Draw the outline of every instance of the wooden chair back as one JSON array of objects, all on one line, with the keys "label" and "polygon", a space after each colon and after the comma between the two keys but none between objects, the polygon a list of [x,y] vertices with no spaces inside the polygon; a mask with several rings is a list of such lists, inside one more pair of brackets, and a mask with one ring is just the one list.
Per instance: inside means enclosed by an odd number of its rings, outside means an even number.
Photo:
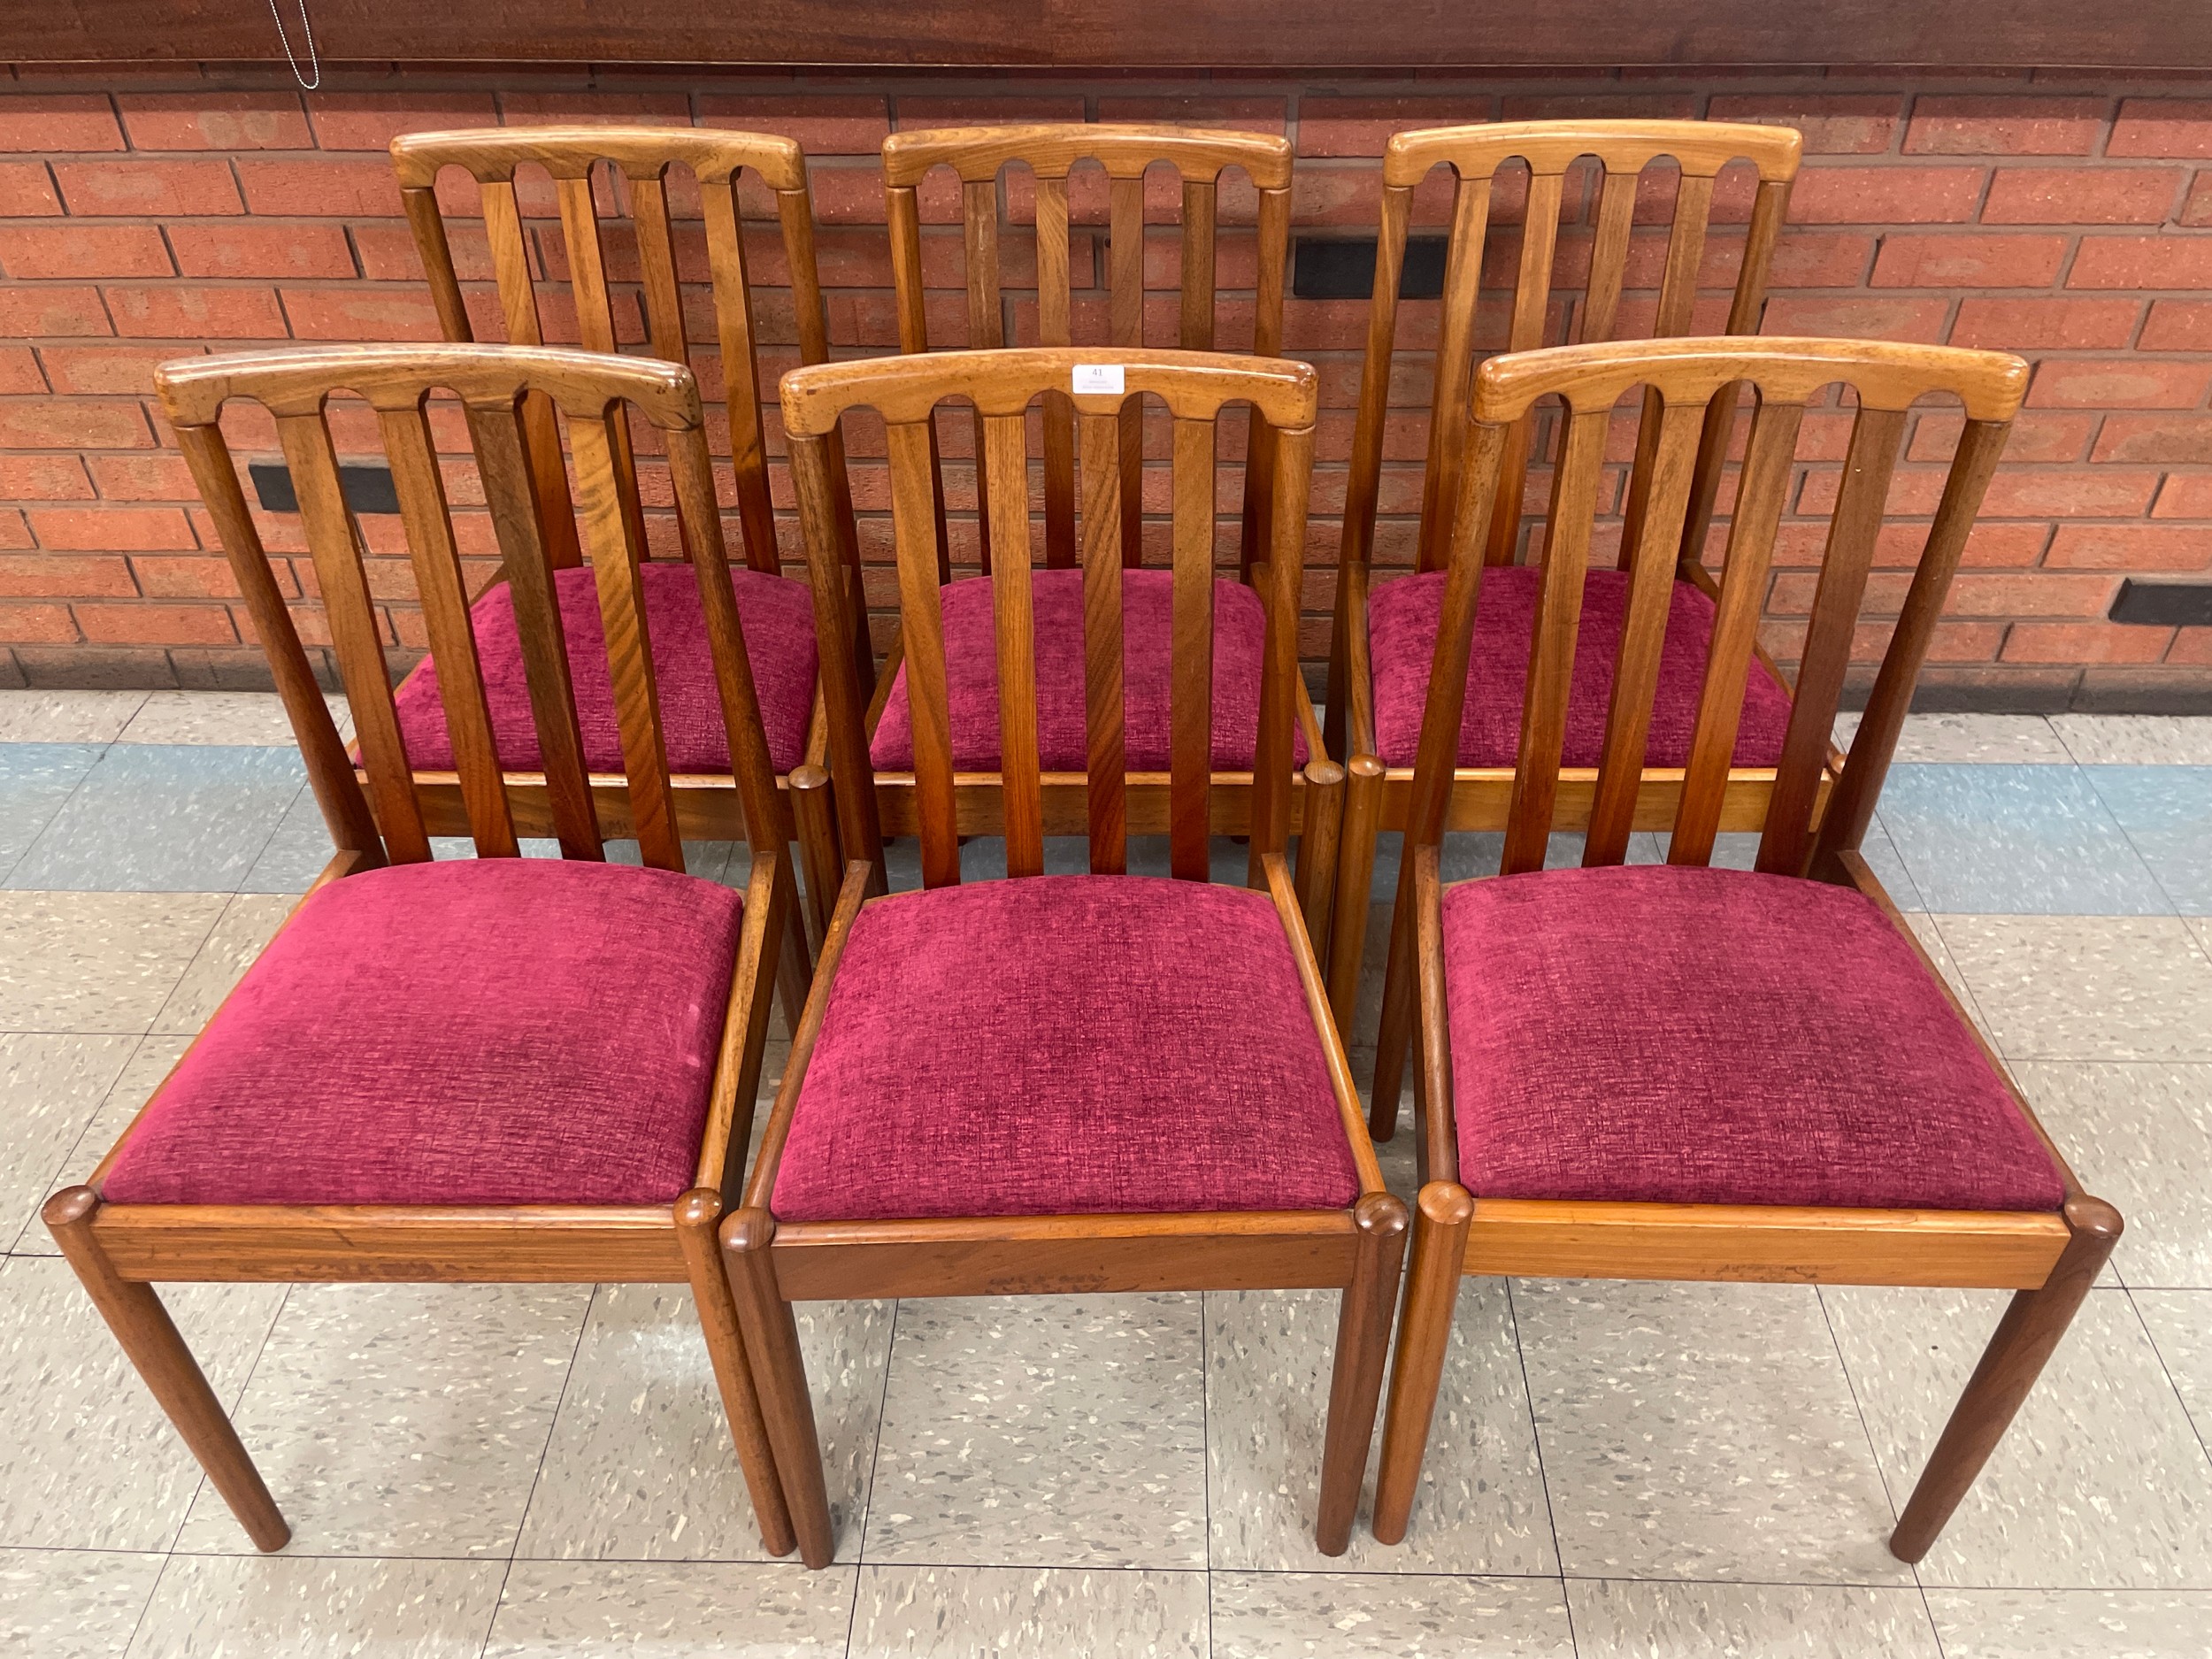
[{"label": "wooden chair back", "polygon": [[[1661,338],[1689,334],[1718,173],[1732,160],[1750,160],[1759,179],[1724,331],[1731,334],[1756,333],[1771,258],[1801,151],[1801,134],[1785,127],[1700,121],[1595,120],[1509,122],[1402,132],[1388,140],[1371,308],[1342,533],[1341,559],[1365,564],[1371,555],[1400,286],[1414,190],[1437,165],[1450,166],[1455,182],[1417,550],[1417,569],[1426,572],[1444,567],[1469,420],[1469,376],[1494,183],[1500,168],[1517,157],[1528,167],[1527,194],[1505,349],[1517,353],[1544,345],[1566,176],[1580,157],[1594,157],[1602,168],[1589,273],[1573,340],[1587,345],[1613,339],[1628,267],[1640,178],[1655,162],[1671,157],[1680,170],[1652,334]],[[1702,547],[1736,405],[1732,393],[1713,401],[1695,465],[1682,549],[1691,557]],[[1492,518],[1486,556],[1492,564],[1513,563],[1521,526],[1517,481],[1526,469],[1532,433],[1526,422],[1510,434],[1501,476],[1516,482]]]},{"label": "wooden chair back", "polygon": [[[1182,185],[1179,348],[1189,351],[1214,350],[1216,334],[1217,199],[1221,173],[1241,168],[1259,192],[1254,356],[1280,354],[1293,151],[1284,136],[1173,127],[1068,123],[903,132],[887,137],[882,150],[902,351],[928,351],[918,186],[935,166],[950,165],[962,181],[969,347],[1002,349],[1007,342],[999,245],[998,175],[1010,164],[1026,165],[1035,180],[1037,343],[1047,348],[1072,345],[1069,174],[1075,163],[1100,163],[1109,180],[1109,339],[1104,343],[1125,352],[1144,346],[1145,172],[1156,162],[1172,165]],[[1047,560],[1058,568],[1077,564],[1074,417],[1063,388],[1055,388],[1045,400],[1043,452]],[[1241,562],[1246,572],[1268,544],[1274,458],[1273,441],[1256,421],[1248,448]],[[1123,499],[1140,500],[1143,452],[1141,405],[1133,400],[1125,407],[1120,447]],[[1126,567],[1142,565],[1141,518],[1133,511],[1122,520],[1120,550]],[[949,580],[950,550],[940,485],[935,501],[941,574]],[[987,511],[979,515],[982,569],[988,572],[994,526]],[[981,424],[977,425],[978,499],[987,499]]]},{"label": "wooden chair back", "polygon": [[[671,167],[687,167],[700,187],[717,346],[725,384],[737,504],[747,560],[752,568],[774,574],[780,566],[761,416],[759,347],[737,194],[741,173],[751,172],[775,196],[802,363],[826,361],[828,347],[804,155],[796,141],[773,134],[668,127],[580,126],[462,130],[402,134],[390,146],[403,198],[445,337],[458,343],[474,339],[435,191],[437,177],[449,165],[465,169],[477,182],[507,340],[517,345],[541,345],[544,337],[532,257],[516,195],[517,167],[536,163],[551,174],[558,201],[580,343],[588,351],[617,352],[619,334],[592,172],[609,163],[626,182],[649,350],[662,360],[687,364],[688,345],[668,188]],[[546,510],[545,534],[557,566],[580,560],[557,431],[547,400],[533,397],[525,411],[531,463]],[[634,484],[624,483],[624,510],[637,524],[640,511]],[[856,567],[849,502],[843,534]],[[620,450],[627,480],[628,434]]]},{"label": "wooden chair back", "polygon": [[[1635,479],[1623,543],[1629,592],[1583,863],[1621,864],[1632,829],[1680,535],[1692,507],[1701,434],[1715,399],[1748,383],[1758,401],[1738,486],[1689,757],[1672,827],[1669,862],[1703,864],[1710,858],[1801,420],[1809,397],[1839,382],[1855,395],[1857,410],[1797,675],[1793,710],[1756,860],[1760,871],[1801,875],[1826,856],[1859,848],[1950,582],[2027,382],[2027,365],[2010,354],[1883,342],[1784,337],[1712,337],[1560,348],[1489,358],[1475,375],[1467,462],[1449,546],[1448,575],[1424,716],[1408,829],[1409,848],[1440,841],[1458,749],[1473,622],[1489,524],[1513,450],[1511,435],[1540,398],[1555,395],[1565,405],[1502,872],[1542,869],[1553,814],[1601,463],[1617,404],[1632,388],[1644,388]],[[1815,833],[1819,787],[1898,449],[1914,402],[1932,393],[1958,399],[1967,415],[1939,503],[1844,768]]]},{"label": "wooden chair back", "polygon": [[[1112,352],[1059,347],[921,355],[801,368],[782,382],[784,419],[815,590],[835,797],[845,856],[879,862],[881,841],[850,623],[840,614],[851,591],[839,577],[825,439],[847,409],[872,406],[886,422],[924,878],[929,887],[958,883],[960,868],[932,478],[931,418],[944,399],[965,398],[978,411],[990,488],[984,505],[1002,554],[991,572],[1000,707],[1002,790],[1009,874],[1040,874],[1043,858],[1025,423],[1030,404],[1050,393],[1068,397],[1079,431],[1088,841],[1094,872],[1123,872],[1126,841],[1121,526],[1136,509],[1124,489],[1125,411],[1147,396],[1163,402],[1173,421],[1173,573],[1171,581],[1170,834],[1172,874],[1201,881],[1209,878],[1217,422],[1225,406],[1246,403],[1278,435],[1263,667],[1250,822],[1251,879],[1261,886],[1263,855],[1283,852],[1289,834],[1298,599],[1317,381],[1310,365],[1286,360],[1133,348]],[[1104,377],[1113,389],[1081,390]]]},{"label": "wooden chair back", "polygon": [[[731,583],[697,385],[685,365],[541,347],[389,344],[184,359],[157,370],[157,393],[216,526],[286,704],[334,841],[373,863],[425,861],[432,854],[401,733],[359,530],[342,490],[326,411],[332,395],[349,391],[372,405],[391,470],[471,831],[480,856],[517,856],[516,821],[495,745],[465,580],[426,405],[434,392],[458,396],[513,603],[553,829],[565,856],[603,859],[603,840],[584,753],[536,475],[528,464],[527,411],[534,401],[565,419],[574,456],[578,514],[598,595],[628,786],[626,811],[646,865],[683,870],[638,566],[644,549],[623,488],[626,411],[634,411],[665,446],[679,511],[695,566],[738,793],[756,851],[783,856],[775,786]],[[365,797],[321,697],[248,507],[218,420],[232,398],[259,403],[275,419],[367,776]]]}]

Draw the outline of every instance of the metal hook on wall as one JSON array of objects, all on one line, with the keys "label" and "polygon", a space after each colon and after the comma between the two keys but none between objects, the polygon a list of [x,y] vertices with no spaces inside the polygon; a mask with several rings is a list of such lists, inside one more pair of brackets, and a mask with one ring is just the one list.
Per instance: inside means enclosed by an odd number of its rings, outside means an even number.
[{"label": "metal hook on wall", "polygon": [[319,88],[321,73],[307,8],[308,0],[297,0],[313,80],[302,73],[292,48],[276,0],[268,0],[269,7],[286,55],[299,86],[307,91]]}]

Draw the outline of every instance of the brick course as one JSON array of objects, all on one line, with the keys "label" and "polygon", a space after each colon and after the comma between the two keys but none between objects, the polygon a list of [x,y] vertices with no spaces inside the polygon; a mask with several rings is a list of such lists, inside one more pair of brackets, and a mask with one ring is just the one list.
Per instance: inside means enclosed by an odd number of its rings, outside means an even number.
[{"label": "brick course", "polygon": [[[1912,81],[1842,76],[1389,77],[897,77],[400,70],[303,95],[258,72],[180,65],[172,72],[104,71],[107,91],[16,72],[0,93],[0,683],[252,685],[265,676],[233,583],[150,396],[150,367],[169,356],[295,342],[437,336],[383,148],[405,130],[555,120],[643,120],[779,130],[810,149],[833,344],[845,356],[886,351],[896,340],[875,148],[890,130],[1001,119],[1176,119],[1289,134],[1297,148],[1296,227],[1346,235],[1371,232],[1386,137],[1403,127],[1534,117],[1656,115],[1788,123],[1805,132],[1808,156],[1774,266],[1768,332],[1858,333],[2019,350],[2037,362],[2031,394],[1931,660],[1937,695],[1994,706],[2212,706],[2212,631],[2125,626],[2103,616],[2124,577],[2212,571],[2212,96],[2185,81],[2098,89],[2019,73]],[[1325,385],[1302,644],[1321,655],[1366,310],[1361,302],[1290,302],[1287,349],[1319,366]],[[1765,638],[1786,661],[1801,637],[1821,539],[1810,517],[1833,499],[1847,417],[1812,411],[1769,596]],[[1376,547],[1384,564],[1410,557],[1436,306],[1403,306]],[[1932,508],[1958,417],[1932,407],[1916,416],[1893,491],[1872,603],[1893,607]],[[932,330],[943,344],[964,339],[957,194],[941,177],[924,190]],[[1220,343],[1250,338],[1253,194],[1233,174],[1222,191]],[[744,194],[761,330],[777,367],[794,359],[787,280],[768,197]],[[1622,326],[1648,326],[1672,189],[1656,176],[1642,190]],[[395,521],[368,521],[373,584],[396,657],[421,641]],[[1172,337],[1175,192],[1158,178],[1148,193],[1149,328]],[[1717,317],[1740,252],[1747,181],[1723,177],[1699,316]],[[1565,192],[1554,332],[1575,318],[1596,196],[1585,179]],[[1501,179],[1480,337],[1495,344],[1517,248],[1521,189]],[[850,446],[865,549],[888,558],[880,427],[859,422]],[[472,191],[445,181],[457,257],[480,327],[496,319]],[[263,530],[311,645],[325,639],[295,518],[263,515]],[[472,579],[489,580],[491,544],[472,473],[455,465],[448,479]],[[566,265],[550,189],[526,176],[520,191],[537,260],[557,280]],[[1078,230],[1076,326],[1103,328],[1103,236]],[[686,280],[704,278],[695,189],[672,187]],[[973,512],[964,432],[948,428],[948,495]],[[1416,224],[1440,229],[1449,214],[1448,182],[1433,177],[1416,194]],[[230,423],[242,460],[274,455],[267,421]],[[606,256],[617,282],[635,282],[635,246],[611,223]],[[1103,224],[1105,196],[1079,177],[1071,201],[1078,227]],[[574,337],[565,295],[545,291],[548,336]],[[1010,282],[1034,268],[1023,231],[1003,248]],[[1537,549],[1548,478],[1540,465],[1527,491]],[[371,452],[373,427],[340,421],[341,448]],[[696,339],[712,338],[703,288],[687,293]],[[1028,222],[1028,180],[1008,180],[1011,218]],[[626,337],[642,338],[633,290],[618,296]],[[666,480],[646,457],[646,499],[665,503]],[[1165,512],[1164,473],[1148,479],[1148,510]],[[1018,338],[1035,322],[1025,294],[1011,304]],[[696,360],[710,398],[721,387],[710,350]],[[870,589],[887,606],[894,585],[876,570]]]}]

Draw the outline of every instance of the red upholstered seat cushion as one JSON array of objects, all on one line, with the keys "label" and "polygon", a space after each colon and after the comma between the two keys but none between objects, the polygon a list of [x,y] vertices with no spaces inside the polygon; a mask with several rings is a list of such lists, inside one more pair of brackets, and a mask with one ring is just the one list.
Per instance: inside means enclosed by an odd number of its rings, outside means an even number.
[{"label": "red upholstered seat cushion", "polygon": [[664,1203],[691,1186],[740,937],[740,895],[713,883],[672,872],[582,862],[503,859],[395,866],[341,879],[315,893],[258,959],[131,1133],[104,1184],[110,1202],[159,1203]]},{"label": "red upholstered seat cushion", "polygon": [[[668,764],[672,772],[726,775],[731,771],[727,739],[695,571],[683,560],[655,560],[640,567]],[[802,763],[813,702],[818,655],[807,584],[740,567],[732,571],[747,652],[772,764],[780,774]],[[595,772],[621,773],[623,756],[596,589],[588,566],[557,571],[555,577],[587,765]],[[486,591],[471,611],[496,749],[504,769],[534,771],[541,764],[511,588],[503,580]],[[427,771],[449,770],[455,764],[434,662],[427,657],[395,694],[400,727],[411,767]]]},{"label": "red upholstered seat cushion", "polygon": [[1879,909],[1859,893],[1824,883],[1721,869],[1632,866],[1531,873],[1466,882],[1446,894],[1442,917],[1461,1180],[1479,1197],[1901,1208],[2056,1210],[2064,1194],[2051,1157],[1931,973]]},{"label": "red upholstered seat cushion", "polygon": [[[1044,771],[1084,772],[1087,768],[1081,571],[1041,568],[1033,572],[1033,607],[1040,756]],[[1000,718],[992,591],[989,578],[956,580],[941,590],[954,764],[960,770],[991,771],[1000,766]],[[1170,769],[1171,572],[1129,569],[1123,573],[1125,753],[1129,772]],[[1257,595],[1237,582],[1216,580],[1211,765],[1219,771],[1245,771],[1253,766],[1257,736],[1266,617]],[[881,771],[911,771],[913,752],[906,675],[902,665],[872,744],[872,763]],[[1309,757],[1303,731],[1294,732],[1294,764],[1302,767]]]},{"label": "red upholstered seat cushion", "polygon": [[[1541,569],[1525,565],[1486,568],[1479,584],[1459,754],[1462,767],[1511,767],[1516,762]],[[1416,761],[1446,577],[1437,572],[1401,578],[1376,588],[1368,609],[1379,757],[1390,766],[1411,766]],[[1601,762],[1616,659],[1624,622],[1628,578],[1620,571],[1592,571],[1586,583],[1561,764],[1595,768]],[[1647,767],[1677,767],[1686,764],[1715,614],[1711,599],[1687,581],[1673,582],[1645,759]],[[1780,758],[1791,710],[1788,692],[1755,657],[1749,669],[1733,764],[1742,767],[1775,766]]]},{"label": "red upholstered seat cushion", "polygon": [[818,1043],[809,1063],[772,1198],[777,1216],[802,1220],[1344,1208],[1357,1196],[1358,1181],[1325,1061],[1280,921],[1263,893],[1150,878],[1066,876],[1003,880],[888,897],[862,910],[838,967]]}]

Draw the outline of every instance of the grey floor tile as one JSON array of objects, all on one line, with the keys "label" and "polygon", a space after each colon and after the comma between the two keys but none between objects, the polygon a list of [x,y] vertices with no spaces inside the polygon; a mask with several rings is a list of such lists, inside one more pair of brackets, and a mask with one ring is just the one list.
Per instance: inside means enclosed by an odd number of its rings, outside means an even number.
[{"label": "grey floor tile", "polygon": [[0,1253],[13,1248],[17,1240],[34,1225],[37,1210],[56,1187],[55,1175],[113,1087],[139,1040],[116,1035],[0,1034]]},{"label": "grey floor tile", "polygon": [[154,1031],[165,1034],[196,1034],[211,1018],[225,998],[273,938],[297,901],[288,896],[241,894],[230,897],[209,934],[156,1018]]},{"label": "grey floor tile", "polygon": [[2045,716],[1962,713],[1921,713],[1909,715],[1901,730],[1894,760],[1916,764],[2068,764],[2075,758]]},{"label": "grey floor tile", "polygon": [[1909,1582],[1909,1571],[1886,1550],[1893,1513],[1816,1294],[1803,1286],[1516,1281],[1516,1309],[1563,1569],[1574,1576],[1836,1583]]},{"label": "grey floor tile", "polygon": [[0,892],[0,1030],[134,1033],[145,1033],[211,930],[226,901],[218,894],[61,893]]},{"label": "grey floor tile", "polygon": [[1209,1293],[1208,1386],[1213,1565],[1217,1569],[1523,1574],[1556,1571],[1556,1562],[1510,1310],[1502,1280],[1471,1279],[1463,1282],[1409,1533],[1402,1546],[1382,1547],[1367,1529],[1368,1494],[1347,1555],[1333,1560],[1318,1554],[1313,1533],[1340,1297],[1335,1291]]},{"label": "grey floor tile", "polygon": [[[148,1393],[66,1263],[58,1258],[17,1256],[0,1261],[0,1398],[7,1401],[8,1432],[0,1436],[0,1545],[150,1552],[169,1548],[202,1478],[197,1465]],[[219,1397],[233,1407],[284,1297],[281,1285],[197,1285],[164,1287],[161,1295]]]},{"label": "grey floor tile", "polygon": [[2051,717],[2050,725],[2077,762],[2083,764],[2163,764],[2212,765],[2212,718],[2183,716],[2068,714]]},{"label": "grey floor tile", "polygon": [[483,1659],[690,1659],[690,1655],[731,1655],[734,1659],[843,1659],[852,1614],[856,1570],[847,1566],[812,1572],[797,1566],[729,1563],[641,1564],[517,1563],[509,1575]]},{"label": "grey floor tile", "polygon": [[2212,916],[2212,766],[2130,766],[2105,765],[2083,771],[2177,910],[2185,915]]},{"label": "grey floor tile", "polygon": [[905,1300],[899,1306],[863,1552],[868,1562],[1025,1566],[1204,1567],[1207,1558],[1202,1306],[1196,1293],[1120,1295]]},{"label": "grey floor tile", "polygon": [[[241,892],[296,896],[311,886],[334,855],[334,846],[312,789],[302,789],[282,815],[237,886]],[[468,849],[465,840],[457,845]]]},{"label": "grey floor tile", "polygon": [[1878,811],[1860,849],[1872,872],[1899,909],[1909,911],[1927,909],[1927,903],[1897,847],[1887,826]]},{"label": "grey floor tile", "polygon": [[101,745],[51,743],[0,743],[0,879],[4,879],[47,826],[104,751]]},{"label": "grey floor tile", "polygon": [[1302,1659],[1325,1655],[1333,1659],[1428,1655],[1453,1659],[1573,1659],[1575,1646],[1560,1583],[1549,1578],[1484,1578],[1408,1574],[1216,1572],[1212,1576],[1212,1659]]},{"label": "grey floor tile", "polygon": [[1147,1659],[1206,1659],[1207,1578],[1203,1572],[1113,1570],[869,1566],[862,1568],[849,1647],[852,1659],[965,1659],[985,1654],[995,1659],[1066,1659],[1070,1655],[1111,1654]]},{"label": "grey floor tile", "polygon": [[15,867],[7,885],[21,890],[226,892],[237,889],[303,787],[305,773],[296,752],[278,748],[116,745],[107,750]]},{"label": "grey floor tile", "polygon": [[[134,1119],[188,1048],[190,1040],[183,1036],[150,1036],[135,1040],[135,1048],[90,1120],[53,1172],[50,1185],[56,1188],[85,1179],[125,1133]],[[42,1222],[35,1215],[14,1247],[17,1253],[59,1254]]]},{"label": "grey floor tile", "polygon": [[1569,1579],[1567,1586],[1578,1659],[1701,1659],[1716,1655],[1760,1655],[1760,1659],[1850,1659],[1879,1654],[1889,1659],[1944,1659],[1921,1592],[1916,1586],[1752,1586]]},{"label": "grey floor tile", "polygon": [[[322,1555],[507,1556],[513,1548],[590,1294],[588,1287],[569,1286],[320,1285],[295,1286],[233,1417],[294,1529],[294,1550]],[[223,1554],[249,1548],[242,1531],[211,1489],[196,1499],[176,1547],[186,1553]]]},{"label": "grey floor tile", "polygon": [[2141,1290],[2130,1294],[2162,1364],[2202,1440],[2212,1446],[2212,1290]]},{"label": "grey floor tile", "polygon": [[1898,765],[1890,772],[1881,803],[1882,820],[1927,908],[1943,913],[2137,915],[2172,914],[2173,905],[2080,769],[2044,765]]},{"label": "grey floor tile", "polygon": [[1993,1041],[2009,1061],[2212,1059],[2212,959],[2179,918],[1942,915],[1935,920]]},{"label": "grey floor tile", "polygon": [[297,747],[280,695],[274,693],[155,691],[150,692],[118,739],[124,743],[162,745]]},{"label": "grey floor tile", "polygon": [[[687,1288],[675,1286],[624,1285],[599,1288],[568,1380],[517,1552],[521,1556],[762,1561],[766,1557]],[[892,1323],[889,1302],[800,1304],[801,1334],[833,1510],[841,1521],[859,1516],[874,1455]],[[849,1555],[858,1548],[857,1525],[840,1529]]]},{"label": "grey floor tile", "polygon": [[[2012,1425],[1918,1571],[1924,1584],[1978,1586],[2212,1587],[2212,1469],[2125,1292],[2093,1291]],[[1901,1505],[1908,1495],[2007,1301],[2006,1293],[1827,1287],[1822,1293],[1883,1467]]]},{"label": "grey floor tile", "polygon": [[2212,1651],[2212,1593],[2117,1592],[2071,1589],[1930,1589],[1928,1605],[1942,1640],[1946,1659],[2202,1659]]},{"label": "grey floor tile", "polygon": [[338,1560],[277,1556],[174,1557],[165,1566],[129,1659],[476,1659],[492,1622],[505,1563],[460,1561]]},{"label": "grey floor tile", "polygon": [[46,1659],[121,1659],[152,1593],[165,1558],[157,1554],[122,1554],[81,1550],[0,1549],[0,1652]]},{"label": "grey floor tile", "polygon": [[103,691],[0,690],[0,742],[104,744],[115,741],[150,695],[143,691]]},{"label": "grey floor tile", "polygon": [[1947,944],[1942,935],[1935,918],[1922,912],[1904,911],[1904,918],[1918,942],[1956,998],[1964,1005],[1970,1014],[1987,1035],[1987,1025]]},{"label": "grey floor tile", "polygon": [[2020,1064],[2013,1072],[2038,1116],[2087,1190],[2116,1204],[2127,1225],[2112,1261],[2129,1286],[2212,1286],[2212,1063],[2057,1063]]}]

